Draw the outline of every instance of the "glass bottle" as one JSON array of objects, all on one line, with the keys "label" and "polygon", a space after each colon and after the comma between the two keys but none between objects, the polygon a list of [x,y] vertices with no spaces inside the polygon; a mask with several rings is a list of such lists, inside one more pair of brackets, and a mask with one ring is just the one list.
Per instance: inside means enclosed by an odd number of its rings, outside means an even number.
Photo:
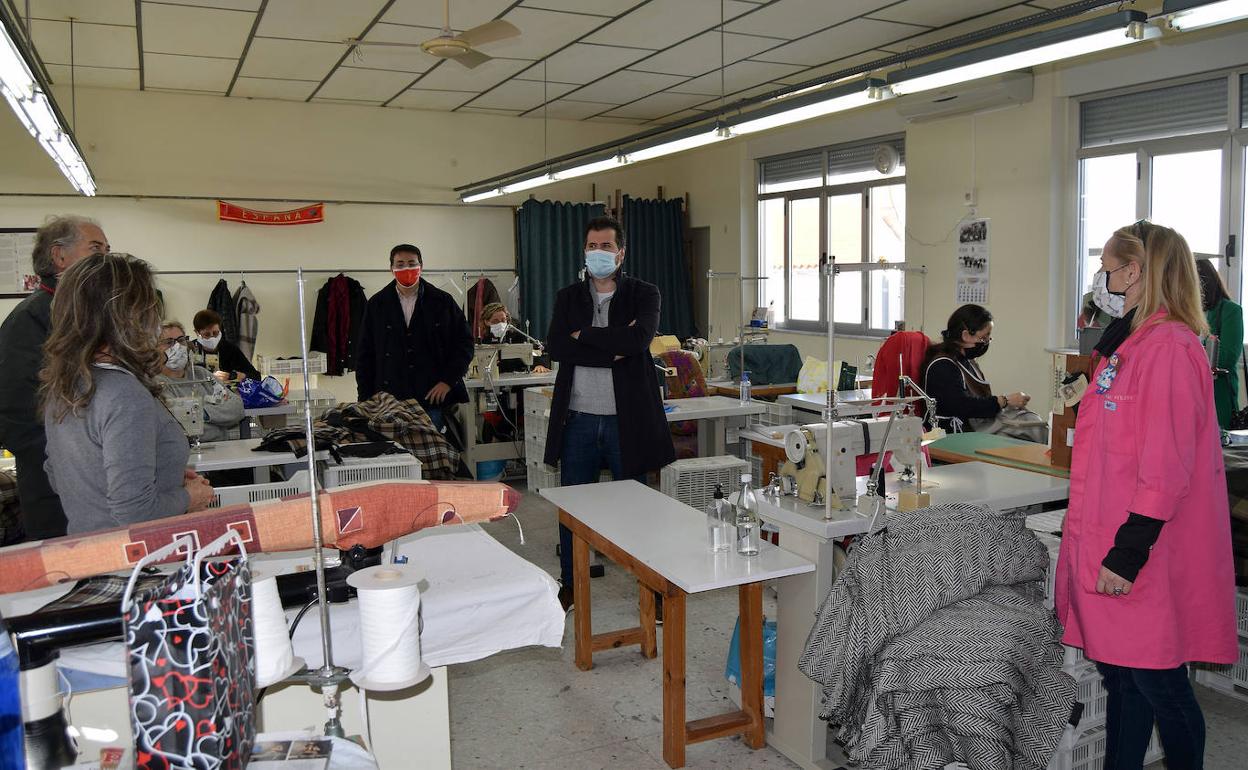
[{"label": "glass bottle", "polygon": [[751,392],[752,388],[750,380],[750,372],[743,370],[739,387],[739,399],[741,404],[751,404]]},{"label": "glass bottle", "polygon": [[750,484],[752,478],[750,474],[741,474],[741,487],[736,508],[736,527],[737,553],[746,556],[753,556],[758,554],[760,549],[759,540],[759,522],[756,496]]},{"label": "glass bottle", "polygon": [[723,493],[721,485],[717,484],[714,491],[714,497],[707,509],[708,543],[709,549],[713,552],[725,552],[729,550],[734,536],[734,520],[731,508]]}]

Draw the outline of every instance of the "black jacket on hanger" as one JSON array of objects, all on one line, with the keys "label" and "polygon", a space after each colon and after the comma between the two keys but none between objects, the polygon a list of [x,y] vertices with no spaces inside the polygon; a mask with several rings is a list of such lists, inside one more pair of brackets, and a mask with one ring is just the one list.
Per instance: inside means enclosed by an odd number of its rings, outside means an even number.
[{"label": "black jacket on hanger", "polygon": [[[620,273],[608,313],[608,327],[594,328],[590,281],[584,280],[561,289],[555,300],[547,341],[550,358],[559,363],[551,409],[544,461],[551,466],[558,463],[562,453],[563,430],[567,415],[576,366],[610,367],[612,371],[617,414],[622,469],[625,477],[634,477],[648,471],[659,469],[675,460],[675,452],[660,393],[657,375],[649,348],[659,322],[661,296],[657,286]],[[580,330],[580,339],[572,339],[571,333]]]},{"label": "black jacket on hanger", "polygon": [[360,282],[341,274],[327,280],[318,292],[309,349],[327,354],[327,375],[340,376],[346,371],[356,369],[357,350],[367,298]]},{"label": "black jacket on hanger", "polygon": [[221,330],[223,338],[232,342],[237,342],[238,338],[237,315],[235,304],[227,283],[224,279],[219,279],[211,292],[207,307],[221,316]]},{"label": "black jacket on hanger", "polygon": [[[417,299],[410,324],[405,321],[395,280],[368,300],[358,344],[356,375],[359,401],[365,401],[379,392],[386,392],[401,400],[416,398],[424,408],[466,403],[468,398],[463,379],[474,355],[474,345],[465,315],[452,296],[422,279],[419,283]],[[442,405],[429,404],[424,397],[440,381],[451,387]]]}]

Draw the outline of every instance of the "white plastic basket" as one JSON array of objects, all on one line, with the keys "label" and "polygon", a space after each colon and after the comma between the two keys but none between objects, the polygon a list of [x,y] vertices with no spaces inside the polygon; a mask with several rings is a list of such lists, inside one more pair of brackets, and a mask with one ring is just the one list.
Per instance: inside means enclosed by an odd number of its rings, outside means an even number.
[{"label": "white plastic basket", "polygon": [[1036,533],[1036,537],[1048,549],[1049,563],[1045,573],[1043,586],[1046,604],[1049,608],[1054,606],[1056,568],[1061,542],[1059,538],[1044,533]]},{"label": "white plastic basket", "polygon": [[1107,747],[1105,726],[1099,726],[1080,733],[1075,733],[1072,741],[1069,731],[1060,741],[1056,752],[1048,764],[1048,770],[1101,770]]},{"label": "white plastic basket", "polygon": [[1066,509],[1033,514],[1026,517],[1026,528],[1035,532],[1051,536],[1055,533],[1063,530]]},{"label": "white plastic basket", "polygon": [[421,467],[418,459],[410,455],[395,454],[371,458],[344,458],[342,465],[327,464],[323,472],[324,488],[329,489],[360,483],[384,480],[419,480],[421,476]]},{"label": "white plastic basket", "polygon": [[1103,680],[1099,672],[1094,665],[1087,665],[1076,679],[1076,699],[1084,705],[1084,709],[1080,722],[1080,728],[1096,726],[1105,722],[1108,703],[1108,694],[1103,685]]},{"label": "white plastic basket", "polygon": [[548,488],[555,488],[560,486],[560,471],[539,461],[526,463],[527,483],[528,490],[535,493]]},{"label": "white plastic basket", "polygon": [[[301,375],[303,362],[301,358],[294,358],[278,359],[278,357],[255,355],[255,366],[263,376],[273,376],[277,378],[286,376]],[[311,352],[308,357],[308,367],[309,375],[324,374],[327,370],[327,355],[322,352]]]},{"label": "white plastic basket", "polygon": [[1063,670],[1068,673],[1079,672],[1091,664],[1081,648],[1063,645],[1064,649],[1064,655]]},{"label": "white plastic basket", "polygon": [[662,468],[660,474],[660,491],[692,507],[701,510],[711,503],[716,485],[720,486],[726,496],[740,488],[740,475],[751,472],[751,463],[733,456],[725,455],[710,457],[678,460]]},{"label": "white plastic basket", "polygon": [[756,425],[769,426],[787,425],[793,423],[793,407],[787,403],[771,402],[753,399],[751,404],[764,407],[766,411],[756,415],[747,416],[747,425],[752,426]]},{"label": "white plastic basket", "polygon": [[[311,396],[312,418],[316,420],[320,419],[326,411],[337,404],[336,398],[329,390],[315,388],[309,390]],[[302,426],[304,418],[304,406],[303,389],[292,387],[287,399],[294,411],[286,416],[286,426]]]},{"label": "white plastic basket", "polygon": [[523,400],[524,404],[525,419],[528,420],[530,416],[537,416],[548,420],[552,398],[552,389],[546,386],[525,388]]},{"label": "white plastic basket", "polygon": [[248,504],[306,493],[310,491],[307,470],[294,474],[289,481],[214,488],[214,498],[208,508],[219,508],[242,504]]},{"label": "white plastic basket", "polygon": [[1238,625],[1239,635],[1243,638],[1248,638],[1248,590],[1240,589],[1236,595],[1236,601]]}]

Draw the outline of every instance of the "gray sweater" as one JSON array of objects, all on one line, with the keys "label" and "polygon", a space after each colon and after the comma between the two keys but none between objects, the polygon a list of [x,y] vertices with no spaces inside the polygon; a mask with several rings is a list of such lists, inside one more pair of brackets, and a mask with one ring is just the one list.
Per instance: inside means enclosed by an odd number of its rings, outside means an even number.
[{"label": "gray sweater", "polygon": [[183,484],[189,453],[187,438],[170,412],[129,372],[96,366],[92,370],[96,388],[92,399],[80,415],[66,414],[60,422],[45,414],[48,461],[44,464],[53,487],[60,497],[68,522],[68,534],[80,534],[185,513],[189,506],[189,495]]}]

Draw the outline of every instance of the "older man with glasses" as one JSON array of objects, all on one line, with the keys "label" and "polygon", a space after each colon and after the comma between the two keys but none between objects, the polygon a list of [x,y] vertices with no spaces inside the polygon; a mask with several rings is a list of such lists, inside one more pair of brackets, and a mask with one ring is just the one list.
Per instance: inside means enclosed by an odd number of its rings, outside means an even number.
[{"label": "older man with glasses", "polygon": [[38,371],[43,367],[43,346],[49,333],[52,302],[59,276],[75,263],[88,256],[107,253],[111,247],[98,222],[81,216],[59,216],[48,219],[37,232],[32,257],[34,270],[40,276],[40,286],[11,312],[0,327],[0,395],[0,444],[16,457],[18,493],[26,539],[45,539],[66,534],[66,520],[59,499],[49,484],[44,468],[46,440],[42,421],[37,414]]}]

